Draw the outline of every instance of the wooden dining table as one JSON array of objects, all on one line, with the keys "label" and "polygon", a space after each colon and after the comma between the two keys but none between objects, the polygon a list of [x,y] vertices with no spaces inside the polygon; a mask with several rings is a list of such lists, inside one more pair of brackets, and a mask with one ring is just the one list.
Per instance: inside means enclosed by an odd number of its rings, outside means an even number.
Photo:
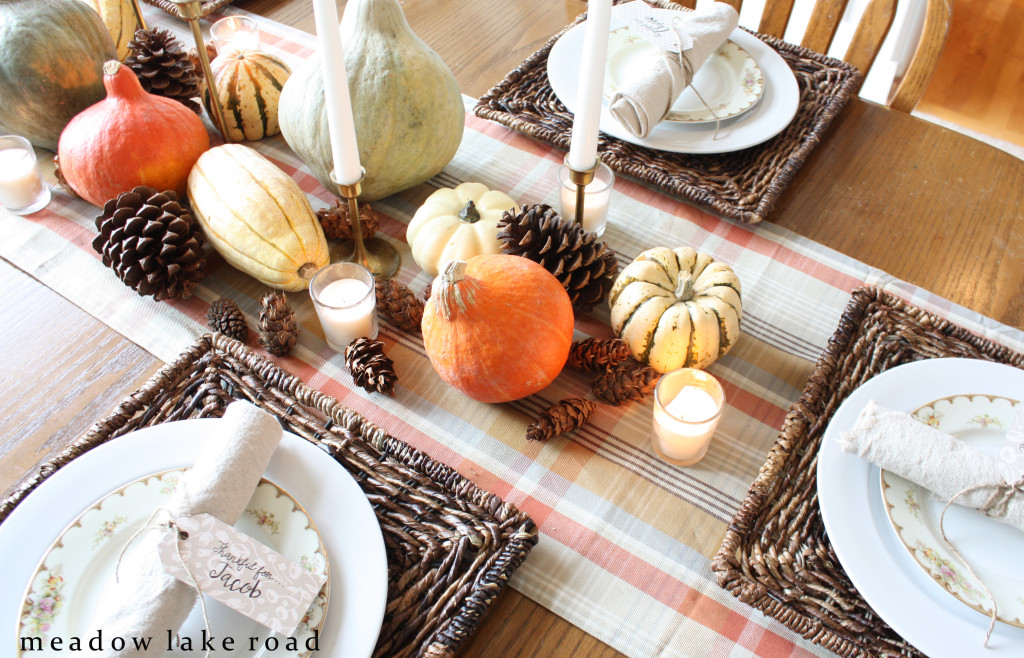
[{"label": "wooden dining table", "polygon": [[[1024,161],[967,136],[869,101],[853,99],[835,121],[791,183],[767,220],[1009,326],[1024,327]],[[3,418],[0,433],[0,489],[8,492],[38,464],[52,457],[164,365],[158,359],[4,260],[0,264],[0,305],[7,310],[0,328]],[[406,0],[401,4],[415,33],[440,54],[452,70],[464,94],[478,98],[586,8],[580,0],[523,0],[499,4],[488,0]],[[505,591],[461,653],[465,656],[614,656],[616,651],[513,590]],[[311,33],[315,30],[311,4],[305,0],[239,0],[235,6]]]}]

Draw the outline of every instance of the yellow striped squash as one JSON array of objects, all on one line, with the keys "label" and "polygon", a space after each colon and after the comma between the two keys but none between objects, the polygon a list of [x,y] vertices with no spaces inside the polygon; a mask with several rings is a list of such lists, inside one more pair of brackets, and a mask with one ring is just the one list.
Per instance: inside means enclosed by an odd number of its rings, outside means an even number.
[{"label": "yellow striped squash", "polygon": [[619,274],[610,292],[611,324],[616,334],[627,343],[634,357],[662,373],[683,367],[704,368],[726,353],[739,337],[742,311],[740,282],[731,267],[689,247],[671,248],[659,247],[643,252]]},{"label": "yellow striped squash", "polygon": [[136,30],[141,27],[136,16],[131,0],[79,0],[98,13],[109,31],[116,48],[118,60],[124,61],[128,54],[128,44],[134,36]]},{"label": "yellow striped squash", "polygon": [[270,161],[252,149],[241,144],[227,144],[206,151],[192,168],[188,181],[188,194],[194,213],[210,243],[230,264],[269,286],[288,291],[304,290],[314,273],[329,262],[328,246],[316,215],[298,184]]},{"label": "yellow striped squash", "polygon": [[[210,63],[229,138],[234,141],[259,140],[279,133],[278,108],[281,91],[291,72],[287,64],[279,58],[263,51],[253,50],[234,50],[221,54]],[[204,89],[203,99],[211,118],[209,88]]]}]

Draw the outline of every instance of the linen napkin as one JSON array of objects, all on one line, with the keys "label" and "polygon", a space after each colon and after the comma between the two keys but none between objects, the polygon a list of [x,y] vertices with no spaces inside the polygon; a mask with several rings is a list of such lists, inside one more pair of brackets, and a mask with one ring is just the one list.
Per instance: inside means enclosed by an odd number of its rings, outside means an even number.
[{"label": "linen napkin", "polygon": [[[228,406],[214,438],[200,450],[194,466],[186,471],[166,509],[177,514],[210,514],[230,525],[236,523],[242,514],[282,436],[281,426],[273,416],[246,401],[236,401]],[[177,632],[198,599],[195,589],[164,572],[157,556],[157,544],[168,528],[152,528],[135,538],[119,565],[117,582],[108,585],[92,625],[111,637],[155,637],[151,651],[140,651],[129,647],[122,651],[110,650],[94,654],[100,656],[158,656],[165,652],[166,642],[159,648],[168,631]]]},{"label": "linen napkin", "polygon": [[1024,531],[1024,495],[1015,492],[1003,474],[1004,470],[996,459],[941,431],[917,421],[907,413],[886,409],[872,399],[861,412],[853,428],[841,434],[839,441],[843,452],[852,453],[929,490],[944,502],[955,499],[954,503],[983,511],[990,517]]},{"label": "linen napkin", "polygon": [[732,6],[717,2],[704,9],[696,11],[671,11],[672,19],[668,27],[674,33],[679,52],[657,49],[648,56],[643,66],[620,87],[610,102],[610,111],[613,117],[634,136],[643,138],[667,116],[674,102],[692,81],[693,77],[705,62],[725,41],[738,24],[738,14]]}]

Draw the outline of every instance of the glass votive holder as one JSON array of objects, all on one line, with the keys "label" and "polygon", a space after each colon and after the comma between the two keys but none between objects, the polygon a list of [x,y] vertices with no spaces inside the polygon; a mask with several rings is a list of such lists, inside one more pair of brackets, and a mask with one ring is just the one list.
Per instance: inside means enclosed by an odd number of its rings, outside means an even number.
[{"label": "glass votive holder", "polygon": [[358,263],[340,262],[325,266],[317,271],[310,283],[309,290],[328,345],[337,352],[343,352],[352,341],[360,337],[376,338],[378,334],[378,322],[376,308],[375,280],[371,272]]},{"label": "glass votive holder", "polygon": [[702,459],[706,453],[725,406],[724,390],[716,378],[700,369],[683,368],[663,374],[656,386],[653,416],[654,434],[651,445],[656,453],[663,461],[680,466],[693,465]]},{"label": "glass votive holder", "polygon": [[48,204],[51,198],[51,193],[44,181],[31,143],[23,137],[14,135],[0,136],[0,204],[14,214],[25,215],[38,211]]},{"label": "glass votive holder", "polygon": [[[614,172],[603,162],[599,162],[592,181],[585,186],[582,226],[585,231],[592,232],[600,236],[605,232],[611,193],[615,178]],[[560,199],[560,215],[567,221],[575,221],[577,186],[570,178],[570,167],[564,163],[558,170],[558,176]]]},{"label": "glass votive holder", "polygon": [[216,21],[210,28],[210,37],[217,50],[219,56],[231,50],[257,50],[260,44],[258,27],[256,22],[251,18],[243,16],[231,16]]}]

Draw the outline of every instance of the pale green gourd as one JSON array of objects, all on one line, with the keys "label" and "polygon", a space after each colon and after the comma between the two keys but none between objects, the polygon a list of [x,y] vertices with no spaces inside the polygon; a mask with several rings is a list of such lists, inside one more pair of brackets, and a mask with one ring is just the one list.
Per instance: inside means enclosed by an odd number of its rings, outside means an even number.
[{"label": "pale green gourd", "polygon": [[[440,57],[412,32],[397,0],[350,0],[340,22],[361,163],[366,171],[361,199],[372,201],[415,186],[442,171],[459,148],[464,128],[464,109],[461,94],[449,68]],[[278,109],[282,135],[327,189],[336,190],[329,177],[333,165],[319,56],[315,55],[295,70],[283,88]]]}]

